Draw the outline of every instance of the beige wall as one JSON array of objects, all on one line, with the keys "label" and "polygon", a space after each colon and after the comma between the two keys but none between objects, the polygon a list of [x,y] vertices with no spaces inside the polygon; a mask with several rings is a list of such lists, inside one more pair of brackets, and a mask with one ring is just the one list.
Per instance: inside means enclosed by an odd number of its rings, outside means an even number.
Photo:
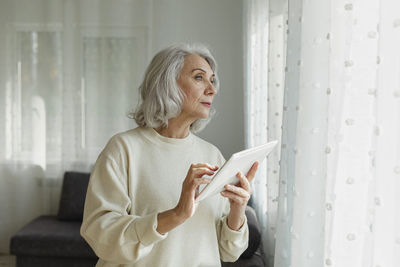
[{"label": "beige wall", "polygon": [[243,104],[243,73],[242,0],[154,0],[153,5],[152,36],[152,54],[174,42],[204,42],[210,45],[219,65],[219,73],[221,84],[221,89],[214,102],[217,113],[213,121],[198,135],[219,147],[226,159],[233,153],[244,148],[244,127]]}]

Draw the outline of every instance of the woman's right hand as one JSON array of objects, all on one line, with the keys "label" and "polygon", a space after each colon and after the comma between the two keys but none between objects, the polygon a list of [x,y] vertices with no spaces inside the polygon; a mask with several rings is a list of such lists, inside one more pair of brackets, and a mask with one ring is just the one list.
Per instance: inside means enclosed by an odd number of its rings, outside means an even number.
[{"label": "woman's right hand", "polygon": [[215,171],[220,167],[216,166],[212,166],[206,163],[199,163],[197,164],[191,164],[186,177],[183,183],[182,188],[181,195],[179,201],[177,205],[174,209],[178,217],[183,220],[187,220],[188,218],[192,217],[199,203],[194,200],[198,194],[199,186],[202,184],[207,184],[211,182],[211,178],[202,178],[203,175],[213,175]]}]

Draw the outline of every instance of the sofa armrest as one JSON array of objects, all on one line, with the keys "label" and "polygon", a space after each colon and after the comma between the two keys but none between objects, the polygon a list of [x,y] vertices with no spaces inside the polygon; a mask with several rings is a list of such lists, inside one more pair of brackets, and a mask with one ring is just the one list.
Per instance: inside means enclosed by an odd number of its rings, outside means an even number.
[{"label": "sofa armrest", "polygon": [[261,239],[261,230],[257,217],[255,210],[250,206],[248,205],[246,208],[245,212],[246,214],[249,231],[249,243],[248,248],[244,251],[240,257],[243,258],[251,258],[259,247]]}]

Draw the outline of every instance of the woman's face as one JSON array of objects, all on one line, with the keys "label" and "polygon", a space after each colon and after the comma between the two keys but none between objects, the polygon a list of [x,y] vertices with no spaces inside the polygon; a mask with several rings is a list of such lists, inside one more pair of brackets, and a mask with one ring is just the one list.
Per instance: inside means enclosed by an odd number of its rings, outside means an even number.
[{"label": "woman's face", "polygon": [[186,56],[183,67],[177,82],[179,87],[187,94],[183,104],[181,115],[185,115],[194,121],[199,118],[207,118],[213,101],[214,96],[217,92],[214,86],[215,78],[213,71],[205,59],[198,55],[193,54]]}]

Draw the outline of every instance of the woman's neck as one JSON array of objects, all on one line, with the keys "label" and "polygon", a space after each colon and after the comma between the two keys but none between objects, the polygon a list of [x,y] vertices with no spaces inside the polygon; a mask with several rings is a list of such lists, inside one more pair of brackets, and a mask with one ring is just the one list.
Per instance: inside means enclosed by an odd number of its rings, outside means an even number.
[{"label": "woman's neck", "polygon": [[154,129],[161,135],[170,138],[184,138],[188,136],[189,134],[191,122],[188,121],[184,122],[181,121],[177,118],[173,118],[168,120],[168,127],[163,127],[165,128],[159,127]]}]

